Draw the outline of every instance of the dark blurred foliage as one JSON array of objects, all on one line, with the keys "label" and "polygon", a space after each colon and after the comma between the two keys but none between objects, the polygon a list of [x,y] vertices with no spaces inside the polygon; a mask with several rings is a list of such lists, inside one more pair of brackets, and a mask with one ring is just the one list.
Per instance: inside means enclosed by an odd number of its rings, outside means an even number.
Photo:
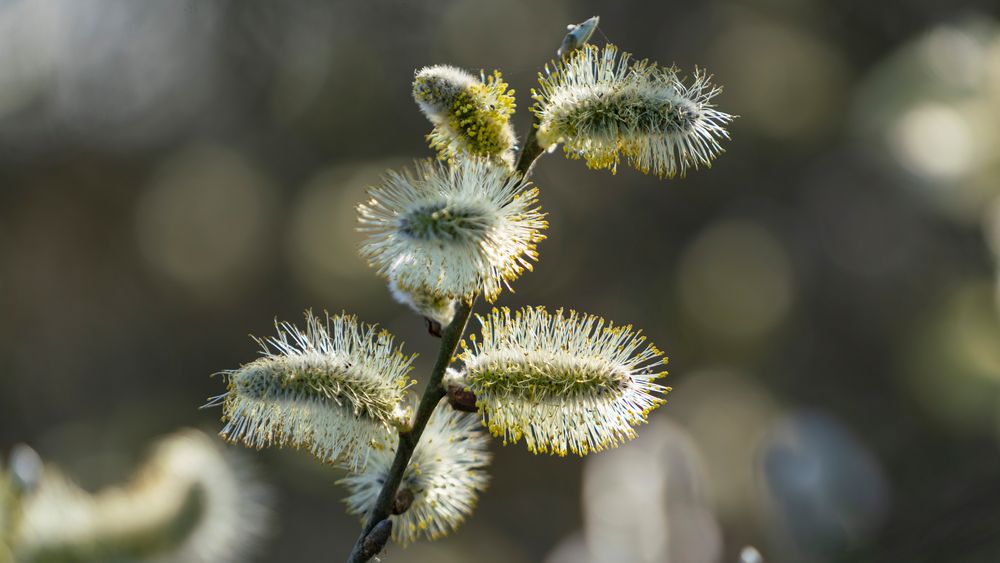
[{"label": "dark blurred foliage", "polygon": [[[818,0],[741,0],[693,3],[589,2],[368,2],[228,0],[5,0],[0,8],[0,453],[23,441],[91,487],[123,479],[151,439],[186,425],[217,429],[219,411],[197,408],[225,385],[211,374],[253,359],[258,351],[247,334],[268,335],[274,318],[299,320],[304,308],[346,310],[390,329],[420,355],[415,376],[428,372],[437,344],[356,255],[355,205],[383,170],[430,154],[422,138],[430,129],[409,96],[413,69],[438,62],[502,72],[519,94],[518,132],[526,131],[534,75],[555,52],[567,25],[600,14],[597,43],[609,40],[642,58],[709,69],[726,91],[716,99],[721,109],[738,115],[724,156],[682,180],[660,181],[624,169],[614,176],[553,154],[538,162],[536,178],[551,225],[539,265],[497,304],[567,306],[639,327],[671,356],[671,401],[645,429],[660,458],[644,461],[638,443],[591,459],[533,457],[521,446],[497,447],[491,488],[461,532],[439,542],[388,551],[387,561],[538,561],[562,542],[560,562],[586,549],[636,561],[734,561],[744,544],[757,545],[766,561],[994,561],[1000,559],[1000,334],[994,291],[995,264],[982,226],[984,211],[1000,191],[1000,37],[989,0],[881,2]],[[323,561],[345,557],[358,528],[344,513],[336,472],[295,451],[266,451],[254,455],[276,488],[278,521],[261,561]],[[649,490],[668,498],[650,509],[666,519],[641,518],[618,535],[599,540],[615,523],[614,499]],[[628,530],[668,543],[625,558]],[[607,468],[623,494],[599,495]],[[673,468],[687,457],[693,478],[679,481]]]}]

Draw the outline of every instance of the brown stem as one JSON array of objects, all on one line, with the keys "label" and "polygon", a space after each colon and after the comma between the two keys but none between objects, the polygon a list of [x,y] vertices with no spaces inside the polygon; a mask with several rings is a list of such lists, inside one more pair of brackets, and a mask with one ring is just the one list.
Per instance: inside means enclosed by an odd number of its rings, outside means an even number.
[{"label": "brown stem", "polygon": [[447,393],[448,401],[452,408],[458,411],[467,412],[478,412],[478,408],[476,404],[476,396],[472,391],[464,389],[461,385],[452,384],[447,386]]}]

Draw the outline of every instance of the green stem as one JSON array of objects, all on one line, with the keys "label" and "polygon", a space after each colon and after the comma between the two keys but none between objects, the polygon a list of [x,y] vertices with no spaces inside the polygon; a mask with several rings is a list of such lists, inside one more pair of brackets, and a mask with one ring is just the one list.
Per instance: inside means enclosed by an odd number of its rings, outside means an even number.
[{"label": "green stem", "polygon": [[531,129],[528,134],[523,147],[520,152],[516,166],[516,170],[522,174],[524,178],[530,177],[533,165],[539,156],[545,151],[537,142],[537,134],[538,120],[535,116],[532,121]]},{"label": "green stem", "polygon": [[389,517],[406,467],[433,412],[446,393],[442,384],[444,373],[452,361],[454,353],[463,335],[476,298],[474,296],[471,300],[460,302],[453,320],[444,331],[441,338],[441,345],[435,365],[424,391],[410,430],[399,434],[399,442],[394,460],[376,502],[360,535],[348,559],[348,563],[364,563],[377,554],[368,552],[364,549],[365,539],[378,523]]}]

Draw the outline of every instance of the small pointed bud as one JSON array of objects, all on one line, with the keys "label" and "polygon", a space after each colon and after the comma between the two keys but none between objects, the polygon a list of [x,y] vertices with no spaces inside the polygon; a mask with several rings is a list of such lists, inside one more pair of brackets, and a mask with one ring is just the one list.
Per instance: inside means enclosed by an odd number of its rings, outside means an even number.
[{"label": "small pointed bud", "polygon": [[442,338],[443,332],[443,328],[439,322],[427,317],[423,317],[426,323],[427,329],[429,334],[437,338]]},{"label": "small pointed bud", "polygon": [[599,24],[599,16],[594,16],[579,24],[567,26],[568,32],[557,52],[558,57],[564,57],[573,51],[582,47],[588,42]]},{"label": "small pointed bud", "polygon": [[409,489],[404,488],[398,491],[392,507],[392,515],[399,515],[404,513],[409,509],[413,502],[414,498],[414,493]]},{"label": "small pointed bud", "polygon": [[464,378],[464,374],[449,367],[443,379],[443,384],[446,390],[449,404],[453,409],[464,412],[478,412],[477,401],[475,394],[467,388]]},{"label": "small pointed bud", "polygon": [[372,530],[365,538],[363,544],[362,553],[365,558],[369,559],[379,554],[384,548],[392,534],[393,525],[391,520],[385,519],[376,524]]}]

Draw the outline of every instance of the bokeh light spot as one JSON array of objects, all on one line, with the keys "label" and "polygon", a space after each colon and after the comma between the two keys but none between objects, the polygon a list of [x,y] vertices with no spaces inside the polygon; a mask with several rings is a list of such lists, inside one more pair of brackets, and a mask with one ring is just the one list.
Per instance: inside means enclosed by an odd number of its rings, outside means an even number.
[{"label": "bokeh light spot", "polygon": [[745,220],[731,220],[712,225],[687,248],[680,262],[679,275],[679,289],[683,307],[702,326],[723,337],[738,340],[759,337],[776,327],[788,314],[794,299],[794,285],[792,269],[789,258],[779,242],[761,226]]},{"label": "bokeh light spot", "polygon": [[735,520],[755,518],[758,503],[753,463],[758,442],[768,428],[779,415],[779,407],[764,387],[746,375],[725,369],[709,369],[684,375],[683,381],[677,384],[679,400],[671,402],[671,414],[688,430],[703,454],[710,479],[710,496],[713,506],[721,516]]},{"label": "bokeh light spot", "polygon": [[888,492],[886,479],[878,462],[846,427],[830,416],[815,411],[803,411],[786,416],[774,425],[763,441],[759,456],[761,482],[770,500],[772,529],[778,541],[802,552],[789,560],[807,560],[859,544],[880,526],[884,520],[888,506]]},{"label": "bokeh light spot", "polygon": [[584,475],[583,500],[586,544],[593,561],[613,561],[625,563],[655,563],[665,561],[682,561],[694,563],[709,563],[717,560],[722,550],[721,531],[706,501],[706,472],[704,462],[694,441],[684,429],[663,417],[649,424],[633,443],[588,459]]},{"label": "bokeh light spot", "polygon": [[801,30],[780,25],[742,12],[733,15],[731,27],[720,35],[714,48],[711,67],[719,79],[726,84],[726,98],[729,110],[741,116],[735,127],[750,127],[763,136],[781,139],[793,139],[798,143],[821,136],[835,124],[834,118],[846,92],[848,67],[839,51],[820,37]]},{"label": "bokeh light spot", "polygon": [[358,217],[356,206],[364,200],[367,187],[378,183],[385,170],[399,168],[404,161],[390,159],[382,161],[369,161],[354,165],[334,166],[319,171],[308,180],[293,204],[291,226],[287,241],[292,270],[296,280],[308,289],[328,301],[347,303],[351,297],[357,298],[386,292],[384,285],[357,252],[365,236],[358,232]]},{"label": "bokeh light spot", "polygon": [[228,149],[215,146],[192,146],[166,160],[154,175],[148,187],[140,196],[136,211],[136,233],[140,250],[153,269],[167,280],[192,292],[217,297],[234,294],[244,287],[249,274],[262,265],[265,257],[261,255],[271,222],[272,196],[270,183],[245,158]]},{"label": "bokeh light spot", "polygon": [[960,113],[953,108],[943,104],[932,104],[928,103],[912,109],[903,115],[892,133],[890,144],[901,165],[914,174],[930,179],[945,180],[956,179],[965,175],[969,172],[974,162],[973,153],[973,134],[968,124]]}]

